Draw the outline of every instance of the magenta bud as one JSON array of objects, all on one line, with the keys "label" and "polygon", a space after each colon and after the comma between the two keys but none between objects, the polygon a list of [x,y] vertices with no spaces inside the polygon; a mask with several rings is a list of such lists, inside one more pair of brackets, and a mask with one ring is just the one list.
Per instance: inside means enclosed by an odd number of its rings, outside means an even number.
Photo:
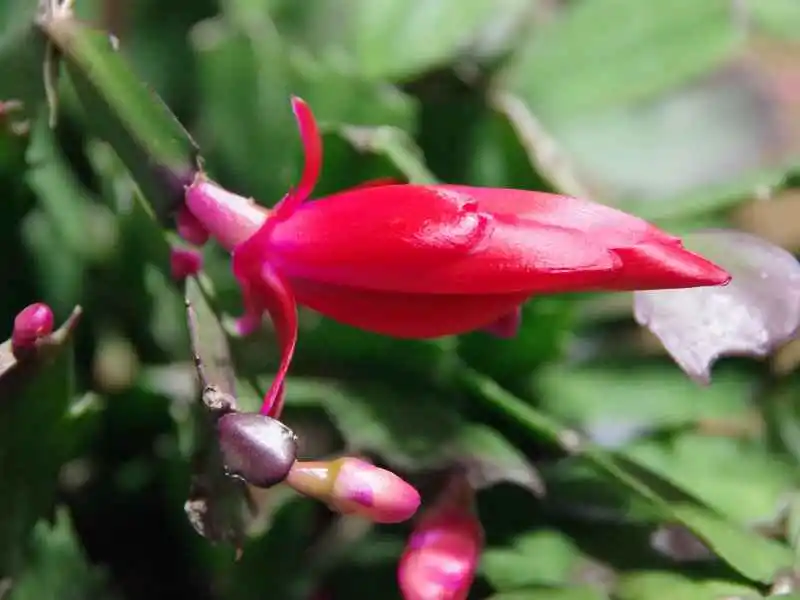
[{"label": "magenta bud", "polygon": [[175,246],[171,248],[170,255],[170,266],[173,279],[180,281],[190,276],[196,275],[201,271],[203,264],[203,256],[199,251]]},{"label": "magenta bud", "polygon": [[184,240],[196,246],[202,246],[209,240],[209,233],[184,204],[178,211],[176,218],[176,226],[178,235]]},{"label": "magenta bud", "polygon": [[420,496],[416,489],[392,472],[375,466],[362,460],[350,457],[344,457],[332,461],[296,462],[287,479],[287,483],[297,491],[326,503],[335,511],[345,514],[355,514],[379,523],[395,523],[405,521],[413,516],[420,504]]},{"label": "magenta bud", "polygon": [[269,488],[284,481],[296,460],[297,446],[297,439],[292,430],[278,420],[256,413],[245,413],[233,412],[222,416],[217,422],[219,445],[225,467],[229,474],[240,478],[254,486],[262,488]]},{"label": "magenta bud", "polygon": [[422,514],[411,535],[398,567],[398,582],[405,600],[465,600],[469,593],[477,568],[483,543],[483,530],[472,506],[474,493],[463,475],[459,475],[451,480],[440,497]]},{"label": "magenta bud", "polygon": [[34,349],[37,340],[52,333],[54,324],[54,316],[50,307],[43,303],[34,303],[23,309],[15,318],[12,334],[12,351],[16,357],[20,353],[25,353]]}]

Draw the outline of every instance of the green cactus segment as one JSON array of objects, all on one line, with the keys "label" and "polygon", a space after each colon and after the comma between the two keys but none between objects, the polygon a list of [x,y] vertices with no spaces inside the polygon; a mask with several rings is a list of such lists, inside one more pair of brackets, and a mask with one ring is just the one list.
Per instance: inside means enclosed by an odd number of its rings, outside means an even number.
[{"label": "green cactus segment", "polygon": [[42,29],[60,52],[79,101],[87,113],[94,134],[108,142],[114,149],[132,175],[157,218],[164,220],[180,201],[183,193],[183,185],[191,181],[198,168],[199,155],[197,146],[188,133],[159,97],[139,80],[121,55],[116,51],[112,39],[108,34],[90,29],[72,18],[55,18],[42,24]]}]

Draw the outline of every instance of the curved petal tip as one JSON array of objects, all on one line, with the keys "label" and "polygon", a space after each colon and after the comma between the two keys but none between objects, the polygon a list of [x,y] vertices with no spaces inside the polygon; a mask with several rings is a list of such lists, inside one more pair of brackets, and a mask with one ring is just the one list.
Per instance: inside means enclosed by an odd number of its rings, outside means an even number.
[{"label": "curved petal tip", "polygon": [[679,244],[645,243],[628,248],[614,249],[614,253],[622,259],[623,266],[621,275],[622,279],[620,289],[626,289],[642,291],[660,289],[679,289],[725,285],[731,281],[731,274],[721,267],[705,258],[688,250]]}]

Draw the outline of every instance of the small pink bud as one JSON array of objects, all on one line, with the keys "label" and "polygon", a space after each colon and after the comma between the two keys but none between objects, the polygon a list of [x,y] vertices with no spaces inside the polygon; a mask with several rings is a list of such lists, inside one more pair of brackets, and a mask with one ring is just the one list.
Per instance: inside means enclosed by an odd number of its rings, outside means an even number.
[{"label": "small pink bud", "polygon": [[179,247],[171,247],[170,260],[172,277],[179,281],[199,273],[203,265],[203,255],[197,250]]},{"label": "small pink bud", "polygon": [[179,210],[176,216],[176,226],[178,235],[184,240],[196,246],[202,246],[209,240],[209,233],[184,204]]},{"label": "small pink bud", "polygon": [[235,337],[247,337],[260,330],[262,323],[262,315],[254,312],[247,312],[237,317],[226,316],[224,323],[229,334]]},{"label": "small pink bud", "polygon": [[185,198],[186,206],[202,228],[224,248],[229,251],[252,236],[265,221],[270,211],[256,204],[253,200],[237,195],[198,175],[193,183],[186,189]]},{"label": "small pink bud", "polygon": [[286,482],[294,489],[305,495],[313,497],[328,504],[332,509],[344,514],[355,514],[379,523],[395,523],[405,521],[413,516],[420,504],[420,497],[415,488],[393,473],[356,458],[344,457],[331,461],[297,462],[290,472]]},{"label": "small pink bud", "polygon": [[15,318],[12,334],[12,351],[16,357],[32,350],[39,339],[53,332],[54,316],[50,307],[42,303],[34,303],[23,309]]},{"label": "small pink bud", "polygon": [[416,525],[398,567],[398,582],[405,600],[466,600],[478,565],[483,542],[483,529],[473,509],[474,492],[465,477],[460,474],[452,479],[434,505],[424,511]]}]

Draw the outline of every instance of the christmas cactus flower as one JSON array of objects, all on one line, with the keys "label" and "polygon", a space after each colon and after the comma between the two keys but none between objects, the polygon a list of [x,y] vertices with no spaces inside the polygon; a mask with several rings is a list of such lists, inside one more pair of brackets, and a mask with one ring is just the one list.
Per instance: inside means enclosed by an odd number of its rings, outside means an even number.
[{"label": "christmas cactus flower", "polygon": [[267,414],[277,414],[282,384],[296,344],[298,303],[342,323],[384,335],[408,338],[427,338],[458,334],[484,327],[508,336],[516,323],[520,305],[533,295],[576,291],[673,289],[726,284],[730,278],[727,272],[702,257],[683,248],[680,240],[633,216],[599,204],[571,197],[539,192],[451,185],[376,184],[362,186],[308,202],[321,170],[322,146],[318,128],[308,105],[294,97],[292,104],[305,150],[305,165],[299,185],[270,210],[222,189],[200,175],[186,190],[186,206],[196,222],[233,254],[233,269],[243,291],[247,329],[261,321],[253,317],[269,312],[282,345],[282,364],[262,410]]}]

